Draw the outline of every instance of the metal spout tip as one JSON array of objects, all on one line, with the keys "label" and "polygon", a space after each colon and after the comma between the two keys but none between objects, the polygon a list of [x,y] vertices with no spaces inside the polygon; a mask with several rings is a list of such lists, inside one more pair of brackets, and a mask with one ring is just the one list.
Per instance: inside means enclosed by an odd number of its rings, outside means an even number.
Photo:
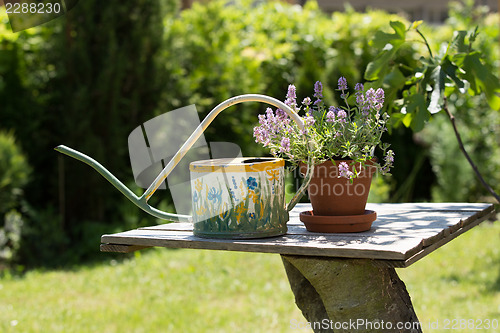
[{"label": "metal spout tip", "polygon": [[64,152],[72,149],[64,145],[59,145],[55,147],[54,146],[54,150],[55,150],[59,152]]}]

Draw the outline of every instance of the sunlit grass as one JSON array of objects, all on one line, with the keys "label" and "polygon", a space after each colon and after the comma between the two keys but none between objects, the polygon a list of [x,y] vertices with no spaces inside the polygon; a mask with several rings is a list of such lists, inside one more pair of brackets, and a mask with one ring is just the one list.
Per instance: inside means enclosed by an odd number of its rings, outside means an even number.
[{"label": "sunlit grass", "polygon": [[[295,305],[279,255],[196,250],[155,249],[136,253],[136,255],[121,261],[112,261],[92,266],[83,266],[74,270],[44,271],[30,271],[22,277],[4,276],[0,281],[0,332],[254,332],[290,332],[290,320],[305,321]],[[446,319],[500,319],[500,223],[483,223],[410,267],[398,270],[410,293],[418,316],[423,324],[438,320],[442,322]],[[444,332],[450,330],[429,330],[424,327],[424,332]],[[480,332],[495,332],[484,329]]]},{"label": "sunlit grass", "polygon": [[83,267],[76,271],[30,272],[22,278],[5,278],[0,281],[0,332],[6,332],[166,332],[286,332],[286,323],[293,318],[300,319],[300,311],[296,308],[279,255],[272,255],[211,251],[155,249],[139,253],[133,258],[92,267]]},{"label": "sunlit grass", "polygon": [[[439,330],[449,332],[453,324],[463,319],[467,320],[469,325],[474,322],[475,329],[464,328],[453,331],[458,332],[500,332],[500,222],[492,223],[486,222],[462,235],[408,268],[398,270],[398,274],[406,284],[421,323],[427,325],[438,322],[442,329],[445,322],[449,321],[449,330]],[[499,322],[496,330],[485,330],[485,323],[487,319],[491,320],[495,319]],[[439,332],[428,328],[424,331]]]}]

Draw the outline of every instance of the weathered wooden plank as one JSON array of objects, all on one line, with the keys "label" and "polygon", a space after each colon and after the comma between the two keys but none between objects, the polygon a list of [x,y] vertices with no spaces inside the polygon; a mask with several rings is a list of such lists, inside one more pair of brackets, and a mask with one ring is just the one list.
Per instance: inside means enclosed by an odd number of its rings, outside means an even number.
[{"label": "weathered wooden plank", "polygon": [[[493,209],[493,205],[486,203],[376,203],[378,204],[368,203],[366,209],[378,211],[376,213],[387,212],[403,212],[414,211],[412,212],[421,211],[449,211],[468,212],[466,211],[479,212],[488,209]],[[312,208],[310,203],[298,203],[290,213],[290,216],[298,217],[298,216],[301,211],[311,210]]]},{"label": "weathered wooden plank", "polygon": [[[390,213],[381,212],[373,225],[372,230],[362,233],[345,234],[348,235],[354,235],[357,237],[371,236],[374,234],[382,236],[388,235],[391,236],[412,236],[410,235],[403,235],[409,228],[413,228],[412,234],[424,235],[428,233],[434,234],[435,231],[458,224],[457,230],[460,225],[460,219],[469,217],[473,212],[453,212],[444,212],[431,214],[422,212],[410,213],[404,215],[392,212]],[[154,226],[138,228],[142,230],[156,230],[161,231],[176,230],[191,231],[193,227],[191,223],[168,223]],[[288,224],[289,228],[289,233],[293,234],[297,233],[304,234],[310,234],[305,228],[302,222],[295,218],[291,218]]]},{"label": "weathered wooden plank", "polygon": [[478,220],[486,218],[493,213],[493,206],[488,204],[373,204],[369,208],[377,211],[379,216],[369,232],[346,234],[325,234],[308,232],[298,218],[298,212],[309,209],[311,204],[300,204],[291,212],[288,235],[264,239],[242,240],[206,239],[193,236],[191,223],[173,223],[143,228],[122,233],[101,236],[104,248],[115,252],[111,245],[120,244],[117,252],[127,251],[122,246],[160,246],[164,247],[223,250],[251,252],[278,253],[292,255],[356,258],[364,258],[387,261],[390,267],[404,267],[409,265],[455,237],[469,225],[476,226]]},{"label": "weathered wooden plank", "polygon": [[193,229],[193,225],[192,223],[184,222],[177,222],[173,223],[169,223],[153,226],[137,228],[140,230],[147,230],[168,231],[192,231]]},{"label": "weathered wooden plank", "polygon": [[[368,204],[367,208],[372,209],[377,211],[378,217],[374,223],[370,231],[360,234],[356,237],[370,237],[374,235],[381,237],[387,236],[412,237],[421,237],[424,246],[428,246],[453,233],[462,227],[464,221],[474,221],[477,217],[493,210],[493,206],[489,204],[470,204],[450,203],[446,204],[438,203],[425,203],[421,204]],[[289,233],[300,233],[307,232],[294,217],[289,224]],[[310,204],[302,204],[296,210],[310,209]],[[463,206],[464,210],[457,210]],[[477,209],[484,209],[483,211]]]},{"label": "weathered wooden plank", "polygon": [[135,251],[144,249],[150,247],[148,246],[133,245],[119,244],[101,244],[100,247],[100,251],[103,252],[107,252],[128,253],[133,252]]},{"label": "weathered wooden plank", "polygon": [[475,219],[480,219],[486,216],[488,218],[492,217],[496,214],[495,209],[493,205],[490,205],[490,206],[486,208],[482,211],[478,212],[476,215],[467,217],[467,218],[461,221],[461,227],[464,227],[471,223],[475,222],[477,220]]},{"label": "weathered wooden plank", "polygon": [[[460,220],[476,213],[473,212],[444,212],[431,214],[422,212],[414,213],[409,213],[405,215],[394,213],[386,213],[382,212],[378,214],[377,220],[373,224],[371,230],[361,233],[354,233],[348,235],[356,235],[360,237],[377,235],[382,236],[406,236],[413,237],[417,235],[421,236],[432,235],[445,228],[457,225],[460,227]],[[291,233],[302,233],[306,231],[302,223],[294,223],[296,219],[292,219],[288,225]]]},{"label": "weathered wooden plank", "polygon": [[420,210],[425,211],[431,210],[432,211],[474,211],[478,212],[486,209],[493,205],[486,203],[385,203],[377,204],[367,203],[367,209],[390,211],[392,210],[397,211],[416,211]]},{"label": "weathered wooden plank", "polygon": [[381,237],[364,238],[346,237],[340,234],[319,235],[315,234],[303,235],[287,235],[264,239],[238,240],[216,239],[206,239],[193,236],[191,232],[181,231],[162,231],[142,229],[129,231],[111,235],[102,235],[101,243],[111,243],[148,246],[158,246],[176,248],[207,249],[252,252],[277,253],[286,254],[324,256],[336,256],[341,257],[404,260],[421,249],[421,240],[417,238]]},{"label": "weathered wooden plank", "polygon": [[[382,211],[377,219],[374,223],[370,231],[362,233],[343,234],[342,237],[351,237],[364,239],[374,237],[393,237],[420,238],[423,242],[423,246],[428,246],[446,236],[458,230],[461,226],[461,219],[468,219],[473,212],[458,212],[454,211],[428,212],[424,212],[420,211],[416,212],[396,213],[392,212],[388,213]],[[150,227],[140,228],[142,230],[171,231],[192,231],[192,224],[188,223],[170,223]],[[299,224],[293,223],[298,219],[292,218],[288,228],[288,235],[312,235],[307,231],[302,223]],[[327,236],[332,234],[320,234],[316,233],[315,236]],[[407,233],[410,228],[412,233]]]},{"label": "weathered wooden plank", "polygon": [[471,219],[464,227],[460,228],[453,233],[448,234],[446,237],[428,246],[424,245],[422,249],[418,252],[409,258],[403,261],[401,260],[376,260],[377,263],[384,266],[398,268],[405,268],[416,262],[420,259],[424,257],[452,240],[460,235],[476,226],[490,218],[496,214],[492,206],[492,209],[488,209],[485,214],[480,214],[480,217],[476,219]]},{"label": "weathered wooden plank", "polygon": [[488,218],[494,214],[493,210],[488,213],[488,214],[484,215],[477,219],[469,223],[455,232],[442,239],[426,247],[423,247],[420,251],[409,258],[405,261],[403,267],[407,267],[449,242],[457,237],[488,219]]}]

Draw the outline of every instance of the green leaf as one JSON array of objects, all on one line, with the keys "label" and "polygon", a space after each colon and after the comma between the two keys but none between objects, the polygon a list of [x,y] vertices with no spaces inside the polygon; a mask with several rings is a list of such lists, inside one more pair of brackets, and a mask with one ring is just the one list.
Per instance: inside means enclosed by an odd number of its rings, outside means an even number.
[{"label": "green leaf", "polygon": [[424,77],[424,73],[422,72],[418,69],[416,69],[415,72],[415,74],[408,78],[405,83],[407,85],[412,85],[419,81]]},{"label": "green leaf", "polygon": [[406,28],[404,24],[400,21],[391,21],[390,24],[391,26],[394,30],[396,35],[400,37],[400,39],[404,41],[406,36]]},{"label": "green leaf", "polygon": [[364,76],[366,80],[371,81],[378,80],[388,70],[388,66],[389,62],[395,54],[397,49],[393,47],[382,51],[378,57],[376,57],[374,61],[370,62],[367,66]]},{"label": "green leaf", "polygon": [[432,72],[431,76],[434,81],[433,89],[431,93],[430,99],[430,103],[428,109],[431,114],[434,114],[441,111],[442,107],[441,107],[443,100],[444,85],[446,76],[446,73],[443,71],[441,66],[436,66]]},{"label": "green leaf", "polygon": [[[413,94],[406,99],[407,103],[406,110],[408,114],[412,114],[411,118],[411,122],[410,124],[413,131],[417,132],[423,129],[425,123],[429,118],[429,114],[427,110],[427,106],[425,98],[422,94]],[[403,122],[408,128],[406,117]]]},{"label": "green leaf", "polygon": [[406,27],[402,22],[398,21],[391,21],[390,24],[394,31],[394,33],[386,33],[379,30],[375,33],[375,37],[373,40],[373,47],[383,49],[387,44],[391,44],[394,46],[399,46],[403,44],[405,40],[406,36]]},{"label": "green leaf", "polygon": [[394,39],[395,35],[393,34],[386,33],[379,30],[375,32],[375,35],[373,41],[373,47],[377,49],[381,49],[385,47],[386,45],[391,43]]},{"label": "green leaf", "polygon": [[391,21],[390,24],[394,31],[395,32],[391,34],[380,31],[376,31],[373,43],[373,47],[381,49],[380,54],[371,62],[367,66],[364,76],[366,80],[373,81],[378,79],[384,75],[388,70],[389,61],[393,58],[398,50],[405,41],[406,37],[406,27],[401,21]]},{"label": "green leaf", "polygon": [[392,132],[392,128],[396,128],[400,126],[402,124],[403,118],[404,118],[406,114],[404,114],[399,111],[400,108],[396,108],[399,110],[390,114],[392,115],[387,123],[387,126],[389,134],[393,133]]},{"label": "green leaf", "polygon": [[500,80],[481,62],[480,53],[478,52],[474,52],[467,54],[456,54],[453,58],[458,66],[462,68],[465,72],[462,76],[470,83],[470,87],[473,93],[476,94],[484,93],[491,108],[495,110],[500,110],[500,98],[498,95],[500,92]]},{"label": "green leaf", "polygon": [[407,127],[410,127],[413,119],[413,113],[406,113],[402,119],[402,123]]},{"label": "green leaf", "polygon": [[448,47],[447,54],[452,49],[460,53],[467,52],[467,46],[465,43],[465,38],[467,35],[467,31],[454,31],[454,36]]},{"label": "green leaf", "polygon": [[458,67],[456,66],[450,61],[449,56],[445,56],[441,64],[442,70],[455,84],[461,91],[463,93],[464,93],[463,89],[465,86],[465,82],[457,77],[457,75]]},{"label": "green leaf", "polygon": [[402,105],[396,105],[394,102],[398,97],[399,92],[404,88],[406,81],[406,77],[402,73],[398,67],[394,67],[390,72],[383,77],[383,82],[382,87],[385,91],[385,99],[388,103],[387,110],[394,108],[400,109]]},{"label": "green leaf", "polygon": [[405,85],[406,79],[404,75],[402,73],[398,68],[394,68],[392,71],[387,74],[384,78],[384,85],[388,86],[392,89],[397,89],[401,88]]}]

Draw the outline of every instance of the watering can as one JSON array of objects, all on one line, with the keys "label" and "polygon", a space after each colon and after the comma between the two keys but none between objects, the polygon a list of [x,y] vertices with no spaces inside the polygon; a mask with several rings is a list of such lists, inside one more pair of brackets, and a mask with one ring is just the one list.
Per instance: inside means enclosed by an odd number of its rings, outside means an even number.
[{"label": "watering can", "polygon": [[97,171],[131,201],[146,212],[158,218],[172,221],[193,223],[193,234],[201,237],[238,239],[271,237],[285,234],[287,230],[286,223],[289,218],[288,213],[297,203],[310,181],[314,167],[311,158],[308,162],[308,168],[302,184],[288,204],[285,203],[284,160],[280,158],[244,158],[216,159],[191,162],[190,169],[193,216],[165,212],[149,205],[148,201],[217,115],[230,106],[245,102],[263,102],[284,110],[304,133],[304,123],[298,114],[281,101],[268,96],[256,94],[247,94],[230,98],[216,106],[199,125],[141,196],[137,196],[103,166],[91,157],[63,145],[57,146],[55,150],[88,164]]}]

